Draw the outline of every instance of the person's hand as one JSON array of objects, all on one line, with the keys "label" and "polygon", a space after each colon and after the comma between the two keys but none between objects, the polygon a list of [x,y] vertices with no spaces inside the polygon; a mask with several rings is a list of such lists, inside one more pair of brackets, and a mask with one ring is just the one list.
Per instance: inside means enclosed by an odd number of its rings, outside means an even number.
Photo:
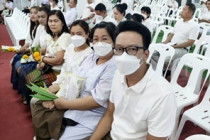
[{"label": "person's hand", "polygon": [[42,62],[38,64],[37,67],[38,70],[42,70],[44,68],[45,64],[45,63]]},{"label": "person's hand", "polygon": [[91,12],[95,12],[95,10],[91,7],[89,6],[86,8],[90,9]]},{"label": "person's hand", "polygon": [[26,47],[22,46],[19,50],[16,51],[16,53],[25,53],[26,51]]},{"label": "person's hand", "polygon": [[42,102],[43,107],[49,109],[53,109],[55,106],[54,102],[52,101],[46,101]]},{"label": "person's hand", "polygon": [[49,92],[53,93],[57,93],[55,92],[59,91],[60,88],[58,84],[54,84],[49,87],[48,88]]},{"label": "person's hand", "polygon": [[63,109],[67,109],[66,104],[67,104],[67,100],[63,97],[61,97],[57,98],[55,101],[54,99],[54,103],[56,107],[57,108],[62,110]]},{"label": "person's hand", "polygon": [[85,18],[81,20],[86,21],[89,20],[87,19],[89,18]]}]

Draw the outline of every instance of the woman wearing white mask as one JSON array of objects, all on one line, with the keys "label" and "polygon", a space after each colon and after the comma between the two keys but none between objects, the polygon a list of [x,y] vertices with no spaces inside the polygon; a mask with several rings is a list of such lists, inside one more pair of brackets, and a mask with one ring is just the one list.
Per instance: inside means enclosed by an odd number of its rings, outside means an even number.
[{"label": "woman wearing white mask", "polygon": [[149,7],[145,6],[141,8],[141,14],[144,18],[144,21],[141,23],[144,25],[150,30],[151,34],[152,35],[154,27],[152,20],[150,19],[151,9]]},{"label": "woman wearing white mask", "polygon": [[[71,39],[72,43],[66,50],[64,56],[64,61],[65,61],[62,67],[61,72],[57,77],[57,80],[50,86],[48,90],[52,93],[54,93],[58,92],[59,97],[60,96],[64,96],[66,99],[70,99],[75,98],[78,96],[80,88],[84,82],[84,78],[83,78],[76,76],[76,71],[77,73],[78,68],[86,57],[91,53],[94,51],[89,47],[88,35],[89,37],[89,27],[87,23],[85,21],[81,20],[76,20],[78,21],[73,22],[70,28]],[[33,98],[31,102],[31,108],[36,137],[39,139],[43,138],[48,137],[48,138],[59,139],[58,138],[60,134],[59,130],[59,126],[54,126],[52,129],[50,124],[47,128],[45,125],[41,125],[39,124],[43,124],[44,121],[48,121],[43,118],[47,118],[53,120],[58,124],[59,120],[57,118],[53,118],[53,115],[57,114],[57,116],[61,115],[60,118],[60,125],[62,121],[63,114],[56,113],[57,112],[61,112],[57,110],[52,111],[52,113],[48,113],[47,117],[46,116],[47,113],[45,113],[45,117],[41,116],[40,114],[44,112],[47,112],[48,109],[50,109],[54,108],[54,104],[53,101],[50,101],[38,102],[37,101],[37,99]],[[43,136],[43,130],[46,130],[46,132],[49,132],[49,137],[44,134]],[[35,105],[36,101],[38,105]]]},{"label": "woman wearing white mask", "polygon": [[113,57],[113,48],[115,37],[114,39],[114,34],[116,26],[112,23],[101,22],[95,26],[92,30],[90,37],[93,41],[93,47],[95,52],[87,57],[83,62],[79,68],[77,74],[82,77],[86,77],[86,81],[84,86],[82,89],[81,94],[78,99],[72,100],[67,100],[62,97],[59,98],[54,101],[56,108],[61,109],[68,109],[64,114],[64,119],[63,121],[66,128],[63,134],[59,140],[70,139],[86,139],[91,136],[95,129],[100,119],[103,115],[106,110],[109,97],[111,90],[111,86],[114,73],[116,68],[115,63]]}]

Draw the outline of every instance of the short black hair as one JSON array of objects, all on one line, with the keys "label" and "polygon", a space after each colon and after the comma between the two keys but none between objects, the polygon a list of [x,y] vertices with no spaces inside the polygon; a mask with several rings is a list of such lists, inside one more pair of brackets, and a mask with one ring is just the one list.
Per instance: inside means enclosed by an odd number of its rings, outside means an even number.
[{"label": "short black hair", "polygon": [[39,11],[44,11],[47,15],[48,16],[50,12],[51,11],[49,7],[45,6],[43,6],[39,8]]},{"label": "short black hair", "polygon": [[74,2],[77,6],[77,0],[74,0]]},{"label": "short black hair", "polygon": [[147,14],[151,14],[151,10],[150,7],[146,6],[143,6],[141,9],[141,11],[145,11]]},{"label": "short black hair", "polygon": [[128,5],[124,3],[122,4],[118,4],[113,7],[116,8],[119,12],[125,16],[126,14],[127,6]]},{"label": "short black hair", "polygon": [[54,33],[50,30],[50,28],[48,24],[49,18],[50,16],[55,15],[60,19],[63,24],[63,27],[60,34],[58,36],[62,35],[63,32],[69,33],[69,30],[65,21],[65,19],[63,13],[59,10],[52,10],[49,14],[47,20],[47,25],[46,32],[52,36],[53,37],[54,37]]},{"label": "short black hair", "polygon": [[123,21],[125,22],[120,22],[118,26],[117,25],[117,30],[115,35],[115,39],[120,33],[128,31],[132,31],[137,33],[141,35],[143,40],[143,44],[144,50],[147,50],[149,47],[151,40],[151,34],[148,28],[141,24],[141,23],[130,21]]},{"label": "short black hair", "polygon": [[105,12],[104,11],[106,12],[106,6],[102,3],[100,3],[95,6],[95,11]]},{"label": "short black hair", "polygon": [[131,19],[136,22],[143,23],[141,22],[145,19],[144,18],[142,15],[135,13],[132,15],[131,14],[130,21]]},{"label": "short black hair", "polygon": [[58,2],[58,0],[52,0],[57,4]]},{"label": "short black hair", "polygon": [[90,41],[92,42],[93,41],[93,37],[96,29],[102,29],[103,28],[107,31],[113,42],[115,42],[115,36],[116,26],[111,22],[100,22],[100,23],[95,25],[91,31],[90,36]]},{"label": "short black hair", "polygon": [[186,6],[188,6],[189,9],[192,13],[193,16],[194,14],[196,10],[196,9],[195,5],[191,3],[187,3]]}]

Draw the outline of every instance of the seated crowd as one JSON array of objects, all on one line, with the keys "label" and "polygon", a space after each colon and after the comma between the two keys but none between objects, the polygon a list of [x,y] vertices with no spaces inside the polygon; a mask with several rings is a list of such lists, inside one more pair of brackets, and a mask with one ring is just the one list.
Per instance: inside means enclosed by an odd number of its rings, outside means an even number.
[{"label": "seated crowd", "polygon": [[[147,6],[143,6],[138,13],[132,13],[133,8],[132,4],[121,1],[113,7],[112,12],[106,7],[106,3],[100,2],[96,4],[92,0],[88,0],[81,17],[77,16],[77,0],[69,0],[69,8],[64,14],[60,9],[58,5],[58,0],[50,0],[50,7],[47,2],[40,7],[33,5],[29,6],[30,18],[30,29],[24,45],[16,53],[12,61],[12,65],[11,82],[13,86],[23,98],[25,104],[30,104],[35,135],[35,139],[40,140],[60,139],[61,140],[98,140],[102,139],[107,140],[167,140],[173,132],[175,124],[176,108],[176,101],[174,92],[168,81],[160,75],[156,74],[153,68],[157,63],[158,53],[152,57],[151,64],[146,62],[150,53],[149,48],[155,27],[155,24],[151,18],[152,10]],[[181,14],[182,21],[177,21],[171,34],[162,43],[171,45],[175,50],[175,54],[173,60],[180,58],[188,52],[189,47],[193,45],[199,34],[199,24],[192,19],[196,9],[195,4],[186,4],[183,8]],[[26,85],[30,82],[37,84],[41,74],[46,75],[50,73],[56,78],[47,85],[47,90],[59,98],[52,101],[43,101],[31,96],[33,94]],[[210,23],[210,0],[207,0],[205,9],[198,21],[203,22]],[[179,9],[175,1],[171,0],[167,3],[169,8]],[[34,78],[28,79],[30,75],[38,71],[42,71],[42,73]],[[8,9],[12,8],[6,4],[4,8]],[[25,8],[24,12],[28,12]]]}]

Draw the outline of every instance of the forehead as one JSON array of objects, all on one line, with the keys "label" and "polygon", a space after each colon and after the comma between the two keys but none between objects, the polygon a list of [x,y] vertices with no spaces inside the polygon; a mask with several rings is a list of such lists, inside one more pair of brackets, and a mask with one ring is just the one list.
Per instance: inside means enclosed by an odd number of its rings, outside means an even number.
[{"label": "forehead", "polygon": [[122,32],[117,36],[116,41],[116,45],[126,46],[135,45],[143,46],[143,42],[142,35],[139,34],[133,31],[125,31],[127,32]]},{"label": "forehead", "polygon": [[119,12],[116,7],[113,9],[114,14],[115,13],[119,13]]},{"label": "forehead", "polygon": [[48,18],[52,20],[53,19],[59,19],[56,15],[52,15]]},{"label": "forehead", "polygon": [[83,28],[78,25],[74,26],[72,26],[71,31],[72,32],[84,32]]},{"label": "forehead", "polygon": [[99,36],[97,37],[104,36],[109,36],[109,35],[106,29],[104,28],[99,28],[95,30],[94,35],[95,36]]},{"label": "forehead", "polygon": [[38,11],[38,15],[48,15],[43,11]]},{"label": "forehead", "polygon": [[183,10],[189,10],[189,8],[186,4],[183,8]]}]

